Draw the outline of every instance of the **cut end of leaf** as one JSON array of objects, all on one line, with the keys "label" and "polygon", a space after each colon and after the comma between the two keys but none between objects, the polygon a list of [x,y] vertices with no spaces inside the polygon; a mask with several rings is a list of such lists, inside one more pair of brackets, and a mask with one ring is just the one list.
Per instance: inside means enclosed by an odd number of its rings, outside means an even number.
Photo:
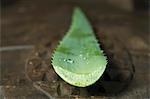
[{"label": "cut end of leaf", "polygon": [[103,51],[99,48],[99,44],[98,44],[95,36],[91,27],[91,26],[86,17],[83,13],[80,8],[76,7],[74,11],[73,16],[72,24],[68,32],[59,45],[53,55],[52,60],[52,64],[56,73],[65,81],[72,85],[80,87],[85,87],[90,85],[94,83],[100,78],[104,71],[106,67],[107,63],[107,57],[105,56],[104,55]]}]

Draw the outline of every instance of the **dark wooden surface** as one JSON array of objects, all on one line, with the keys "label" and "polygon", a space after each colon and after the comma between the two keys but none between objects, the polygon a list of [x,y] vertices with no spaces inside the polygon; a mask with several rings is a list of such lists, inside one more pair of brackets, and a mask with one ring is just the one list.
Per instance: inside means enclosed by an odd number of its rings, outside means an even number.
[{"label": "dark wooden surface", "polygon": [[[86,13],[90,20],[93,26],[96,30],[97,34],[103,34],[111,38],[110,40],[116,38],[120,40],[113,45],[122,44],[125,46],[126,50],[122,50],[124,51],[128,50],[131,54],[133,63],[135,67],[135,73],[134,78],[128,88],[118,95],[111,98],[115,98],[122,99],[138,99],[149,98],[149,85],[148,87],[150,77],[149,72],[149,45],[148,22],[148,17],[146,13],[142,12],[126,12],[110,6],[103,2],[97,1],[90,2],[92,1],[70,1],[66,0],[62,1],[53,1],[47,0],[43,1],[39,0],[18,0],[16,3],[3,8],[1,11],[2,15],[1,16],[1,22],[0,20],[2,31],[1,29],[1,53],[0,51],[1,59],[1,86],[0,86],[2,90],[0,91],[1,95],[7,99],[17,98],[22,99],[22,98],[33,99],[38,97],[39,99],[43,98],[45,99],[48,97],[40,91],[36,89],[26,77],[25,74],[25,64],[27,59],[31,54],[33,50],[32,47],[27,46],[32,45],[33,46],[46,41],[50,41],[53,43],[52,45],[56,46],[58,42],[68,30],[70,24],[73,7],[80,6]],[[21,49],[17,49],[13,48],[9,51],[7,47],[5,50],[2,50],[4,47],[13,46],[22,46],[27,45]],[[98,97],[101,98],[110,98],[110,97]],[[104,38],[103,41],[107,45]]]}]

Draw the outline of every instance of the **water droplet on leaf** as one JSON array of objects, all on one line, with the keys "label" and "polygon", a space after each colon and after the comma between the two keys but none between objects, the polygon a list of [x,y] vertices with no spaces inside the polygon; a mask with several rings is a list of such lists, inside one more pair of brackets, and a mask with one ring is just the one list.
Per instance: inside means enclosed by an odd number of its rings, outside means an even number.
[{"label": "water droplet on leaf", "polygon": [[86,60],[88,58],[85,57],[82,59]]},{"label": "water droplet on leaf", "polygon": [[75,62],[71,59],[64,59],[64,61],[69,63],[73,63]]},{"label": "water droplet on leaf", "polygon": [[82,57],[84,55],[81,54],[78,56]]}]

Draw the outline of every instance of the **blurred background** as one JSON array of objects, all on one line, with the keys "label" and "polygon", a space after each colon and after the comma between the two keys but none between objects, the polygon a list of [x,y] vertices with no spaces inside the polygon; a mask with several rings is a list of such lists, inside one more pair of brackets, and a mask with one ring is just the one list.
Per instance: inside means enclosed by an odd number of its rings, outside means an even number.
[{"label": "blurred background", "polygon": [[[81,1],[75,0],[61,0],[63,1],[55,0],[46,0],[42,1],[38,0],[5,0],[1,0],[1,24],[2,32],[1,30],[2,41],[1,45],[4,46],[19,44],[30,44],[34,42],[35,41],[33,40],[38,38],[38,40],[43,39],[42,35],[43,36],[47,35],[53,32],[56,32],[52,34],[57,34],[60,30],[63,32],[69,27],[72,11],[75,6],[79,6],[85,11],[87,11],[87,14],[93,23],[94,26],[102,26],[106,25],[106,27],[110,27],[109,25],[113,26],[116,25],[121,26],[122,24],[126,24],[130,28],[131,28],[131,24],[134,31],[134,33],[138,34],[142,36],[146,39],[148,34],[149,33],[145,30],[148,30],[148,4],[149,6],[148,0],[93,0],[79,0]],[[143,28],[142,32],[139,30]],[[16,39],[17,37],[17,40],[13,40]],[[140,22],[142,23],[137,23]]]},{"label": "blurred background", "polygon": [[53,43],[59,41],[67,31],[70,25],[72,12],[74,7],[79,6],[85,12],[97,33],[102,33],[110,36],[110,38],[117,37],[123,42],[127,49],[131,54],[135,68],[135,77],[132,83],[129,88],[129,93],[123,94],[120,97],[128,99],[132,96],[148,99],[150,90],[148,85],[149,83],[149,59],[150,55],[149,50],[149,41],[150,37],[149,32],[149,12],[149,0],[1,0],[1,15],[0,24],[1,28],[0,35],[0,53],[1,59],[0,63],[1,71],[1,89],[0,94],[6,97],[14,97],[12,96],[21,97],[28,97],[33,96],[37,97],[45,98],[45,95],[38,91],[31,85],[28,82],[25,76],[24,67],[26,60],[33,49],[34,45],[36,45],[42,42],[49,40]]}]

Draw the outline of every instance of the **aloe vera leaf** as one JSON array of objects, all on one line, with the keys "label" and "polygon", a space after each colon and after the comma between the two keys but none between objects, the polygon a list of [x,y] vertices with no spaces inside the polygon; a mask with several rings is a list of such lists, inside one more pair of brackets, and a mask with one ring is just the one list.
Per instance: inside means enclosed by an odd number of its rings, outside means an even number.
[{"label": "aloe vera leaf", "polygon": [[72,85],[80,87],[85,87],[90,85],[94,83],[100,78],[104,71],[106,67],[107,63],[107,58],[104,54],[102,48],[101,50],[97,41],[91,26],[85,15],[83,13],[80,8],[75,8],[73,15],[72,22],[72,24],[69,30],[65,36],[56,49],[53,55],[52,60],[52,64],[55,71],[63,80]]}]

